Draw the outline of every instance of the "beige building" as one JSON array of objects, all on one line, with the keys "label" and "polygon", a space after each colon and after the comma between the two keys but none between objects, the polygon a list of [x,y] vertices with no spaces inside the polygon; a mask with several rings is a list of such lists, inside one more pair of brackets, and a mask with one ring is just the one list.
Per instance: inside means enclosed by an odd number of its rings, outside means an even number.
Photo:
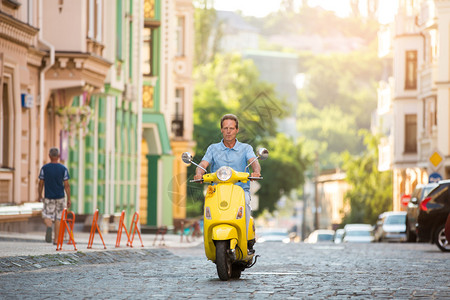
[{"label": "beige building", "polygon": [[[50,147],[59,147],[62,153],[61,162],[68,167],[70,174],[72,209],[77,215],[91,215],[96,209],[107,217],[125,210],[129,219],[136,210],[142,213],[141,224],[172,226],[174,219],[186,218],[186,184],[176,184],[174,178],[186,175],[186,167],[180,160],[180,153],[192,150],[192,103],[193,85],[192,78],[194,10],[191,0],[120,0],[116,1],[98,0],[38,0],[22,1],[0,0],[0,87],[2,98],[0,105],[0,202],[0,223],[13,220],[26,221],[28,217],[36,216],[42,204],[36,203],[39,167],[48,161],[47,152]],[[30,201],[33,205],[24,208]]]},{"label": "beige building", "polygon": [[174,100],[169,102],[169,112],[166,116],[166,120],[169,120],[171,129],[170,138],[173,154],[175,158],[173,168],[173,173],[175,180],[173,180],[173,200],[173,218],[175,223],[186,218],[187,166],[181,159],[182,152],[193,152],[195,144],[193,140],[193,96],[194,84],[192,76],[193,71],[194,51],[194,8],[191,0],[175,0],[174,25],[176,41],[172,48],[172,68],[173,83],[172,88],[167,90],[172,91],[170,98]]},{"label": "beige building", "polygon": [[401,197],[406,194],[410,194],[417,184],[428,183],[429,177],[450,179],[450,106],[449,102],[450,92],[450,62],[449,52],[450,30],[450,0],[416,0],[410,1],[400,0],[394,23],[381,28],[379,35],[379,54],[385,61],[387,66],[384,78],[379,87],[378,106],[379,123],[381,130],[386,136],[380,145],[380,157],[379,166],[380,170],[393,169],[393,210],[405,210],[401,203]]},{"label": "beige building", "polygon": [[[42,32],[38,29],[42,21],[42,15],[38,9],[31,9],[28,2],[21,4],[15,1],[0,1],[0,92],[1,96],[0,111],[0,203],[19,204],[30,200],[37,201],[36,185],[39,162],[41,158],[40,152],[34,150],[40,149],[39,136],[43,134],[43,124],[39,123],[42,105],[41,101],[45,96],[41,83],[46,71],[52,64],[51,59],[43,60],[51,50],[43,39]],[[31,216],[31,210],[21,216],[27,218]],[[0,221],[12,218],[4,216]]]}]

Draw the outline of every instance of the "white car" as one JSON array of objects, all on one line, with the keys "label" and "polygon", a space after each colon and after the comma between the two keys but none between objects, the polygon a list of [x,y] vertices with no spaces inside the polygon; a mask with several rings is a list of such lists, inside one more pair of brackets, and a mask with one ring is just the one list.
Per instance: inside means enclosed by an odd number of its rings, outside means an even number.
[{"label": "white car", "polygon": [[329,242],[333,242],[334,238],[335,231],[333,230],[320,229],[314,231],[309,235],[307,239],[305,239],[305,243],[310,243]]},{"label": "white car", "polygon": [[344,229],[343,243],[369,243],[374,242],[373,227],[372,225],[368,224],[347,224],[344,228]]},{"label": "white car", "polygon": [[344,236],[345,230],[343,229],[337,229],[335,233],[334,239],[334,243],[338,244],[341,243],[342,243],[343,239],[343,234]]},{"label": "white car", "polygon": [[257,234],[256,243],[275,242],[290,243],[290,239],[288,231],[284,229],[265,229],[267,230],[259,231],[257,229],[256,236]]},{"label": "white car", "polygon": [[401,242],[406,241],[406,212],[402,212],[386,212],[380,215],[377,224],[374,235],[375,235],[375,240],[380,242],[385,241],[397,241]]}]

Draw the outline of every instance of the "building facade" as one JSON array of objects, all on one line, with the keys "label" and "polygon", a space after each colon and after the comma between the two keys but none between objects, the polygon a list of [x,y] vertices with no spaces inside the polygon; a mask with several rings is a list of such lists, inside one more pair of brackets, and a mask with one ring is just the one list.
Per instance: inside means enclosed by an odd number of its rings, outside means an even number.
[{"label": "building facade", "polygon": [[380,170],[393,169],[393,210],[406,209],[401,203],[402,196],[411,193],[416,185],[434,180],[450,178],[450,154],[449,89],[450,75],[448,42],[450,38],[449,26],[450,18],[450,1],[436,0],[408,1],[400,0],[394,23],[382,28],[379,35],[379,53],[386,63],[385,76],[379,87],[378,106],[379,125],[385,137],[380,146]]},{"label": "building facade", "polygon": [[186,218],[186,181],[187,167],[181,160],[181,153],[188,151],[192,152],[194,145],[192,141],[193,125],[193,80],[192,82],[194,27],[194,8],[191,1],[185,0],[144,0],[144,7],[143,80],[143,133],[141,157],[141,214],[145,223],[150,226],[170,226],[178,223]]},{"label": "building facade", "polygon": [[[43,39],[42,33],[39,29],[42,16],[38,7],[30,7],[30,3],[19,4],[15,1],[0,1],[0,92],[1,98],[0,109],[0,202],[2,206],[6,205],[19,204],[30,201],[36,201],[38,197],[36,185],[41,158],[39,138],[43,133],[43,124],[39,122],[42,111],[41,99],[45,96],[43,92],[42,79],[52,62],[48,52],[52,53],[51,49]],[[27,217],[31,216],[31,212],[27,214]],[[11,218],[3,218],[7,221]]]},{"label": "building facade", "polygon": [[[39,167],[48,161],[48,148],[57,146],[61,151],[61,162],[69,168],[71,189],[72,209],[77,215],[92,215],[96,209],[106,218],[125,209],[128,221],[134,212],[141,212],[141,224],[158,225],[173,225],[174,208],[172,199],[174,166],[174,153],[171,142],[173,121],[179,122],[182,114],[182,140],[192,140],[192,109],[190,72],[192,72],[192,54],[187,46],[184,58],[185,68],[175,76],[176,54],[177,15],[186,18],[186,45],[193,45],[188,39],[193,39],[193,6],[188,1],[132,0],[105,1],[101,0],[66,1],[48,0],[13,1],[1,0],[0,5],[0,25],[3,29],[0,35],[0,69],[2,93],[0,129],[1,139],[0,202],[7,206],[21,205],[38,200],[37,187]],[[176,96],[180,88],[184,89],[183,111],[178,111]],[[10,214],[9,220],[25,220],[20,208]],[[178,213],[181,219],[185,217],[185,210]],[[179,187],[179,193],[187,193]]]}]

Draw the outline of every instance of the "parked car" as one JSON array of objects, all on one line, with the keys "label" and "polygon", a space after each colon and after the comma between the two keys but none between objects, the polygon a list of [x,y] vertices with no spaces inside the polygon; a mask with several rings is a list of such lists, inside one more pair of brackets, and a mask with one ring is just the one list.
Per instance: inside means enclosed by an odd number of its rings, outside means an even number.
[{"label": "parked car", "polygon": [[419,206],[421,202],[434,188],[438,186],[438,183],[431,183],[427,184],[420,184],[416,186],[412,194],[409,202],[407,206],[406,225],[406,234],[408,242],[416,242],[417,238],[417,219],[419,212]]},{"label": "parked car", "polygon": [[369,243],[374,241],[373,230],[373,226],[369,224],[348,224],[344,226],[343,244],[344,243]]},{"label": "parked car", "polygon": [[374,234],[375,241],[379,242],[390,241],[396,241],[401,242],[406,241],[406,212],[394,212],[385,212],[380,215],[375,229]]},{"label": "parked car", "polygon": [[316,230],[311,233],[305,241],[305,243],[312,243],[329,242],[333,242],[335,232],[334,230],[320,229],[321,230]]},{"label": "parked car", "polygon": [[441,251],[450,251],[450,245],[445,236],[445,225],[447,217],[450,212],[450,180],[445,180],[439,182],[437,187],[432,190],[421,202],[419,206],[420,207],[417,220],[418,224],[417,229],[418,237],[419,241],[435,243]]},{"label": "parked car", "polygon": [[257,236],[256,241],[257,243],[272,242],[276,242],[289,243],[290,241],[288,230],[284,229],[267,229],[259,232],[259,234],[257,230]]},{"label": "parked car", "polygon": [[341,243],[342,243],[344,232],[345,234],[345,230],[343,229],[337,229],[335,233],[334,239],[334,243],[338,244]]}]

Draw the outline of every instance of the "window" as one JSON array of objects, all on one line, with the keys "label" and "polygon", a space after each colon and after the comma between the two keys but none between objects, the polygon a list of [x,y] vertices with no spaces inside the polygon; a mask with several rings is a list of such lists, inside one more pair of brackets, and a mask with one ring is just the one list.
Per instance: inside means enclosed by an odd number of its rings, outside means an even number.
[{"label": "window", "polygon": [[152,65],[153,65],[152,60],[152,49],[153,51],[152,42],[152,35],[153,31],[151,27],[147,26],[144,29],[143,34],[144,38],[143,45],[143,74],[147,76],[151,76],[155,74],[153,74]]},{"label": "window", "polygon": [[178,17],[177,20],[177,56],[184,56],[184,36],[185,18],[183,17]]},{"label": "window", "polygon": [[123,30],[122,26],[123,18],[123,13],[122,15],[123,7],[122,0],[117,0],[116,7],[116,59],[120,61],[123,60],[123,51],[122,46],[123,40]]},{"label": "window", "polygon": [[182,16],[178,17],[177,16],[177,20],[176,39],[177,50],[176,55],[179,56],[184,56],[185,54],[184,47],[185,49],[185,18]]},{"label": "window", "polygon": [[177,88],[175,91],[175,115],[178,116],[183,117],[184,111],[184,89],[182,88]]},{"label": "window", "polygon": [[184,132],[184,89],[182,88],[178,88],[175,90],[174,109],[174,115],[172,121],[172,133],[177,137],[182,137]]},{"label": "window", "polygon": [[405,153],[417,153],[417,115],[415,114],[409,114],[405,115]]},{"label": "window", "polygon": [[9,79],[4,80],[2,86],[2,98],[0,104],[0,140],[2,141],[0,144],[0,168],[8,168],[12,167],[11,155],[12,153],[11,149],[12,145],[12,125],[13,119],[12,102],[13,104],[12,98],[11,83]]},{"label": "window", "polygon": [[88,11],[88,32],[87,34],[88,38],[101,42],[102,38],[102,1],[104,0],[89,0]]},{"label": "window", "polygon": [[418,51],[415,50],[411,51],[406,51],[406,64],[405,85],[405,89],[408,90],[416,89],[417,87],[417,52]]},{"label": "window", "polygon": [[431,135],[433,127],[437,126],[437,102],[436,97],[431,97],[423,100],[423,128],[426,135],[429,136]]}]

